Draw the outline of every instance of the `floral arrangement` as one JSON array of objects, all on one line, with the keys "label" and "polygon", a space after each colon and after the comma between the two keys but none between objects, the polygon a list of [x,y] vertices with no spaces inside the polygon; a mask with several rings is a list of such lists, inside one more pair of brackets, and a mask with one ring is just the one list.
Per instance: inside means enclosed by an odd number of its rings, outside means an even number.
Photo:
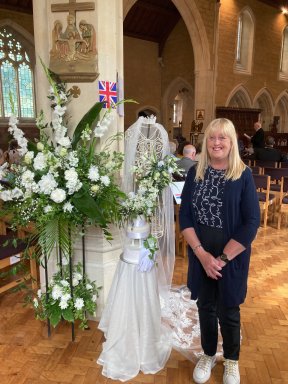
[{"label": "floral arrangement", "polygon": [[158,199],[162,192],[169,184],[173,182],[173,174],[181,175],[181,172],[178,167],[177,163],[177,159],[170,155],[166,155],[162,160],[158,160],[156,154],[150,156],[143,154],[138,160],[136,165],[130,170],[134,173],[137,192],[130,192],[127,199],[123,202],[121,211],[124,218],[130,219],[142,215],[147,219],[150,220],[155,212],[156,208],[158,205]]},{"label": "floral arrangement", "polygon": [[3,214],[12,213],[12,226],[25,226],[31,222],[36,223],[38,240],[49,256],[60,236],[63,249],[67,251],[69,241],[67,228],[74,229],[79,225],[92,224],[101,227],[107,239],[112,239],[108,228],[110,224],[120,221],[120,215],[121,201],[126,197],[118,185],[118,176],[123,160],[123,154],[110,150],[111,142],[119,139],[119,135],[109,138],[106,146],[100,152],[96,152],[96,141],[105,134],[113,118],[113,110],[117,105],[110,107],[100,119],[103,103],[96,103],[86,114],[78,124],[71,139],[67,133],[65,115],[70,97],[63,83],[56,83],[49,70],[45,68],[50,85],[49,95],[52,111],[52,120],[49,125],[44,123],[44,118],[42,112],[36,121],[40,132],[40,140],[34,143],[29,143],[22,132],[17,126],[18,121],[16,117],[12,115],[9,121],[9,131],[18,143],[18,152],[22,156],[20,164],[13,164],[9,167],[7,162],[0,167],[0,180],[4,181],[0,188],[0,199],[4,201],[4,207]]},{"label": "floral arrangement", "polygon": [[[85,328],[86,320],[85,312],[95,313],[98,288],[86,278],[85,272],[80,276],[81,265],[73,266],[72,243],[77,234],[82,233],[86,226],[91,225],[101,228],[107,240],[113,239],[108,229],[110,224],[121,222],[122,201],[126,196],[121,190],[118,184],[119,172],[123,162],[123,154],[111,150],[111,144],[120,138],[118,134],[109,138],[101,151],[96,151],[98,141],[107,131],[113,119],[117,105],[126,102],[133,102],[133,100],[123,100],[102,112],[103,103],[98,102],[85,114],[76,127],[72,136],[68,135],[67,107],[71,96],[64,83],[57,82],[55,75],[42,63],[50,85],[48,97],[52,107],[52,118],[50,123],[45,123],[43,112],[36,120],[36,124],[39,129],[39,139],[29,143],[22,130],[17,127],[18,121],[13,113],[9,120],[9,132],[17,142],[20,159],[16,164],[3,164],[0,168],[0,200],[2,200],[1,215],[10,215],[12,230],[19,226],[26,227],[32,223],[36,226],[31,241],[37,240],[36,255],[47,270],[47,260],[56,247],[60,267],[50,283],[46,282],[46,291],[33,300],[38,319],[49,318],[55,327],[62,317],[68,321],[81,320],[81,326]],[[70,283],[67,275],[70,269]],[[79,277],[76,284],[75,276]],[[69,268],[64,266],[69,263]],[[14,111],[12,99],[12,111]]]},{"label": "floral arrangement", "polygon": [[[62,318],[70,322],[79,319],[80,323],[79,327],[83,329],[87,327],[87,314],[95,315],[96,303],[99,291],[99,287],[96,286],[95,282],[91,282],[85,274],[83,277],[82,265],[79,263],[72,268],[72,277],[70,274],[69,265],[63,265],[58,272],[54,274],[49,284],[48,291],[43,293],[39,288],[36,297],[32,300],[35,312],[36,318],[41,320],[45,320],[48,318],[55,328]],[[72,284],[73,290],[71,290],[71,284],[70,277],[72,280]],[[47,292],[50,299],[47,302]]]}]

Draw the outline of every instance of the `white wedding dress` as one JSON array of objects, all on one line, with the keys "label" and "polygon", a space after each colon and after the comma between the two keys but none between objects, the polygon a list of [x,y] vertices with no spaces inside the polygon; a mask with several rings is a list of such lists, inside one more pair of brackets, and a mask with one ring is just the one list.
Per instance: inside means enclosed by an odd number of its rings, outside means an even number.
[{"label": "white wedding dress", "polygon": [[143,245],[143,241],[149,233],[149,224],[147,234],[145,229],[146,223],[138,226],[136,236],[133,228],[127,231],[128,240],[117,266],[113,281],[98,329],[103,330],[106,340],[103,344],[103,350],[97,362],[103,366],[102,374],[109,378],[122,381],[127,381],[138,375],[139,371],[148,374],[153,374],[164,368],[171,351],[171,329],[162,323],[160,300],[158,289],[157,267],[153,266],[150,271],[142,272],[138,270],[139,259],[144,255],[146,250]]}]

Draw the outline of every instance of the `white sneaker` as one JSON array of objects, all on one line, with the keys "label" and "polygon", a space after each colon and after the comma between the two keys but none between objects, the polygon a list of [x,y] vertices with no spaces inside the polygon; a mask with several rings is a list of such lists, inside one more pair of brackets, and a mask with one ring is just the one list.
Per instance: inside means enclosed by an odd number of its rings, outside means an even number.
[{"label": "white sneaker", "polygon": [[193,374],[193,380],[198,384],[202,384],[209,380],[211,373],[212,368],[216,365],[216,357],[214,356],[210,356],[203,354],[197,363],[194,369]]},{"label": "white sneaker", "polygon": [[223,380],[223,384],[240,384],[240,375],[239,370],[238,361],[226,359],[223,364],[224,364],[224,371]]}]

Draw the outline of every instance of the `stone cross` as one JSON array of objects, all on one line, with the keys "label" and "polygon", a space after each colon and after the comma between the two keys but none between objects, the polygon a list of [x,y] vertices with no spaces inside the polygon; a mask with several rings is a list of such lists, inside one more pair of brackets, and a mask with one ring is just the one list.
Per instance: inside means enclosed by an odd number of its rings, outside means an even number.
[{"label": "stone cross", "polygon": [[95,3],[93,2],[88,2],[76,3],[76,0],[69,0],[69,3],[65,3],[53,4],[51,6],[51,11],[54,12],[69,12],[69,15],[73,15],[76,21],[76,12],[79,11],[85,11],[94,10],[95,8]]}]

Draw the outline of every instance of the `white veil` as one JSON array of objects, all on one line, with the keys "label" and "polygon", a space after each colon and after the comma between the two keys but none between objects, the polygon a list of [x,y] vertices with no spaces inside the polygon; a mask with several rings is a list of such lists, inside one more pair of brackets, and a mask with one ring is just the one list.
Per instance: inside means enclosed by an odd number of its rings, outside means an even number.
[{"label": "white veil", "polygon": [[[156,118],[152,116],[150,117],[139,117],[135,123],[126,130],[125,135],[125,153],[123,183],[123,190],[127,193],[134,191],[134,176],[132,170],[133,166],[141,154],[155,153],[159,160],[170,154],[170,149],[168,135],[164,127],[156,122]],[[158,285],[161,299],[168,300],[173,274],[175,256],[174,210],[172,192],[167,186],[159,197],[159,206],[152,223],[151,233],[158,238],[159,244],[159,249],[157,261]]]}]

